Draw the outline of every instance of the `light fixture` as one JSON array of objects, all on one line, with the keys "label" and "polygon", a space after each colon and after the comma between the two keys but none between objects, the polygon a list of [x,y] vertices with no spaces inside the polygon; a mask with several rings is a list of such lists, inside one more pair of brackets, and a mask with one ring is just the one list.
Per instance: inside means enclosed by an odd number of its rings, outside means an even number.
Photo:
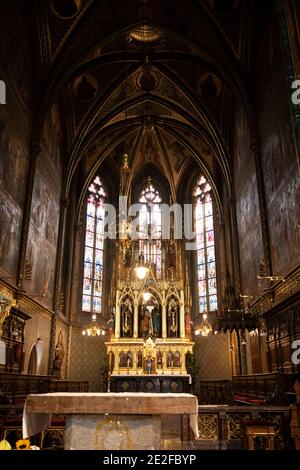
[{"label": "light fixture", "polygon": [[150,269],[145,266],[137,266],[135,269],[136,277],[137,275],[138,279],[143,280],[146,276],[149,270]]},{"label": "light fixture", "polygon": [[198,327],[196,327],[195,331],[195,335],[197,336],[201,335],[206,337],[207,336],[212,332],[212,327],[208,320],[207,319],[207,315],[205,312],[202,317],[203,318],[201,322]]},{"label": "light fixture", "polygon": [[146,302],[147,302],[151,299],[152,295],[150,292],[144,292],[143,297],[143,298],[145,301]]},{"label": "light fixture", "polygon": [[82,328],[82,335],[85,336],[98,336],[105,335],[105,327],[100,325],[97,321],[97,318],[95,313],[93,313],[92,316],[92,321],[88,325],[84,325]]},{"label": "light fixture", "polygon": [[139,257],[139,265],[138,265],[134,268],[136,276],[140,280],[146,279],[145,278],[149,271],[149,269],[144,263],[144,256],[142,252]]}]

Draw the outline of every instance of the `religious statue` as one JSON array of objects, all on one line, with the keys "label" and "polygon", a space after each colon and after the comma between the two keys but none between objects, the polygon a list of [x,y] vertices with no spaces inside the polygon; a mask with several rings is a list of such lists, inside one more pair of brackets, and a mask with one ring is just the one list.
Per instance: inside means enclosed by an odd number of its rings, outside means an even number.
[{"label": "religious statue", "polygon": [[159,304],[156,302],[155,301],[154,307],[152,311],[152,319],[153,331],[153,335],[156,337],[161,337],[161,314]]},{"label": "religious statue", "polygon": [[144,338],[148,336],[149,334],[153,334],[153,326],[151,312],[149,308],[144,304],[143,304],[141,309],[141,313],[140,332],[142,337]]},{"label": "religious statue", "polygon": [[160,350],[157,354],[157,368],[162,369],[163,367],[163,356],[161,351]]},{"label": "religious statue", "polygon": [[137,358],[137,366],[138,368],[142,368],[143,355],[142,351],[138,351]]},{"label": "religious statue", "polygon": [[167,354],[167,367],[169,368],[173,367],[173,355],[171,351],[170,350]]},{"label": "religious statue", "polygon": [[172,299],[169,303],[168,314],[168,337],[177,337],[178,335],[178,327],[177,308],[176,300]]},{"label": "religious statue", "polygon": [[131,266],[132,261],[132,257],[131,250],[128,248],[125,253],[124,260],[124,267],[126,268],[130,268]]},{"label": "religious statue", "polygon": [[132,316],[133,318],[132,311],[132,305],[131,301],[128,297],[123,304],[122,302],[121,308],[121,312],[122,330],[122,336],[125,337],[132,337]]},{"label": "religious statue", "polygon": [[133,364],[133,355],[131,351],[128,351],[126,357],[126,364],[127,368],[132,368]]},{"label": "religious statue", "polygon": [[115,318],[115,316],[113,312],[110,314],[110,318],[107,322],[106,325],[107,325],[109,341],[112,337],[114,337]]},{"label": "religious statue", "polygon": [[173,355],[173,367],[181,367],[181,353],[180,355],[179,351],[176,351]]},{"label": "religious statue", "polygon": [[149,374],[154,373],[154,362],[153,358],[149,355],[148,355],[145,360],[145,372]]},{"label": "religious statue", "polygon": [[191,337],[192,321],[189,313],[188,310],[185,314],[185,336],[189,339],[191,339]]},{"label": "religious statue", "polygon": [[62,377],[61,371],[63,359],[64,357],[64,348],[62,331],[60,331],[55,349],[55,355],[52,367],[51,374],[53,376],[57,377],[57,379],[61,379]]}]

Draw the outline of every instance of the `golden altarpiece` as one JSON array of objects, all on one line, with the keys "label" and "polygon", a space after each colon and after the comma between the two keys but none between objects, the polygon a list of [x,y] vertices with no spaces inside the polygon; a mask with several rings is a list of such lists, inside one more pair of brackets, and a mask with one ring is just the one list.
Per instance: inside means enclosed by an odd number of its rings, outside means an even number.
[{"label": "golden altarpiece", "polygon": [[[191,301],[188,278],[186,274],[184,254],[180,242],[162,238],[162,214],[160,208],[162,201],[158,190],[148,176],[138,201],[140,205],[138,214],[137,237],[133,238],[128,234],[128,219],[119,230],[124,235],[118,239],[116,254],[115,297],[112,302],[114,306],[114,314],[111,320],[109,339],[106,343],[109,362],[109,374],[111,389],[115,391],[187,391],[190,380],[186,367],[186,355],[192,352],[190,309]],[[121,173],[121,189],[127,172],[126,158]],[[171,220],[170,234],[173,233]]]}]

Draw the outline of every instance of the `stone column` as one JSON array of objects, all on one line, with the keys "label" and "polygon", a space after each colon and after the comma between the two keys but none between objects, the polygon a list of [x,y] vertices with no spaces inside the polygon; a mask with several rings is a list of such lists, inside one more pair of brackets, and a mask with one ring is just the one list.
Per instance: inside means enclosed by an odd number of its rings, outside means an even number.
[{"label": "stone column", "polygon": [[167,321],[166,314],[167,316],[166,308],[166,304],[164,301],[162,304],[162,337],[163,339],[167,338]]},{"label": "stone column", "polygon": [[115,338],[120,338],[120,304],[119,300],[120,294],[119,290],[117,290],[116,295],[116,303],[115,322]]},{"label": "stone column", "polygon": [[253,153],[255,161],[257,182],[257,187],[259,199],[260,218],[262,235],[262,239],[264,256],[264,260],[266,268],[266,274],[271,276],[273,272],[272,267],[272,262],[269,233],[268,218],[265,193],[263,173],[259,143],[257,140],[253,140],[250,145],[250,149]]},{"label": "stone column", "polygon": [[180,295],[180,338],[185,338],[185,309],[184,298],[184,294],[183,290],[181,290]]},{"label": "stone column", "polygon": [[235,287],[238,292],[241,292],[241,284],[240,261],[239,244],[238,233],[236,213],[236,202],[234,198],[230,198],[228,202],[229,202],[231,225],[232,252],[233,254],[232,258],[234,278],[235,278]]}]

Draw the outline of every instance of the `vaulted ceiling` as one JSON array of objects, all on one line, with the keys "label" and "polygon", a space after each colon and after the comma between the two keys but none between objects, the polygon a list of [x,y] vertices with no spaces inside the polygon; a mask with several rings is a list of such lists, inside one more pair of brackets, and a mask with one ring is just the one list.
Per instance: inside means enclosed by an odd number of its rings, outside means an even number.
[{"label": "vaulted ceiling", "polygon": [[240,0],[127,0],[64,0],[34,2],[39,39],[40,59],[38,74],[42,84],[37,102],[34,140],[39,140],[45,118],[52,106],[59,103],[64,141],[65,191],[66,195],[83,159],[86,179],[91,177],[105,158],[109,160],[112,174],[117,174],[121,155],[127,151],[133,176],[137,175],[145,165],[155,165],[167,178],[174,198],[182,178],[192,161],[197,160],[204,173],[214,176],[214,168],[218,166],[229,195],[231,186],[231,124],[236,102],[245,108],[251,124],[253,114],[243,71],[249,67],[249,38],[251,22],[251,2]]}]

